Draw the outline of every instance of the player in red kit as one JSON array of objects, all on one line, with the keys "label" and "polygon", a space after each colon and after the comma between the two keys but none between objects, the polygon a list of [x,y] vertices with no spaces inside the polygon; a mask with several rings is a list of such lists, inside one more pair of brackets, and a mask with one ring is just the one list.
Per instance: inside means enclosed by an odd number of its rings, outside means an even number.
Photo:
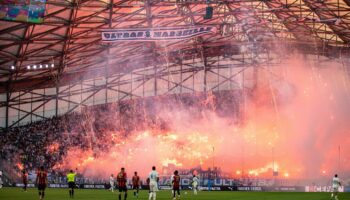
[{"label": "player in red kit", "polygon": [[118,173],[117,178],[118,185],[119,191],[119,200],[121,200],[121,195],[124,191],[124,200],[128,199],[127,198],[127,175],[124,168],[121,168],[121,171]]},{"label": "player in red kit", "polygon": [[132,181],[134,193],[134,197],[138,198],[140,183],[140,179],[137,173],[138,172],[134,172],[134,177],[133,175]]},{"label": "player in red kit", "polygon": [[181,180],[177,170],[174,172],[173,181],[172,179],[173,191],[173,199],[176,199],[176,192],[178,196],[179,199],[180,197],[180,180]]},{"label": "player in red kit", "polygon": [[23,185],[23,191],[27,192],[28,177],[28,176],[25,170],[23,170],[22,173],[22,179],[24,187]]},{"label": "player in red kit", "polygon": [[44,168],[42,165],[37,173],[36,184],[38,185],[39,195],[40,200],[43,200],[45,195],[45,191],[47,184],[47,174],[44,170]]}]

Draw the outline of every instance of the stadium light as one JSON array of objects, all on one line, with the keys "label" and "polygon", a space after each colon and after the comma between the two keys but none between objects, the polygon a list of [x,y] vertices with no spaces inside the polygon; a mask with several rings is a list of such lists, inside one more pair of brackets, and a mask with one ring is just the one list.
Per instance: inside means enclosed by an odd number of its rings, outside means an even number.
[{"label": "stadium light", "polygon": [[12,65],[11,68],[13,70],[15,70],[15,66]]},{"label": "stadium light", "polygon": [[[27,65],[27,70],[36,69],[44,69],[44,68],[48,69],[49,67],[54,68],[55,66],[55,64],[53,63],[51,64],[39,64]],[[14,65],[10,67],[10,69],[15,70],[16,68]]]}]

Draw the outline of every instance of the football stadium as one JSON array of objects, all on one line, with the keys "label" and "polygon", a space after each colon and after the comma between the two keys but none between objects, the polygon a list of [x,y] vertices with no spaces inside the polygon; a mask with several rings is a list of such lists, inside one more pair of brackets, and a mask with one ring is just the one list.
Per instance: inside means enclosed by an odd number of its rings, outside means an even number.
[{"label": "football stadium", "polygon": [[350,0],[0,0],[0,200],[58,200],[67,199],[90,200],[128,200],[133,199],[156,200],[176,199],[201,200],[296,200],[345,200],[350,198]]}]

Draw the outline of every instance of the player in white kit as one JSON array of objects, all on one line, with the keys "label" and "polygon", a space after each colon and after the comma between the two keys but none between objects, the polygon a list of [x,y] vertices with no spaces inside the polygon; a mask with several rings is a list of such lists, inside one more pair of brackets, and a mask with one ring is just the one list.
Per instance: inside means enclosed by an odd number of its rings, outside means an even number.
[{"label": "player in white kit", "polygon": [[154,200],[156,200],[156,193],[158,190],[158,186],[159,176],[156,170],[156,167],[154,166],[153,165],[152,170],[149,174],[149,188],[150,186],[149,195],[149,200],[151,200],[153,196],[153,199]]},{"label": "player in white kit", "polygon": [[109,179],[110,183],[110,189],[113,193],[114,192],[114,188],[115,186],[114,185],[115,181],[114,176],[112,173]]},{"label": "player in white kit", "polygon": [[197,189],[199,184],[199,180],[197,176],[196,178],[196,175],[193,175],[192,184],[194,194],[197,195]]},{"label": "player in white kit", "polygon": [[334,178],[333,176],[332,184],[332,188],[333,190],[331,195],[331,199],[335,198],[333,199],[338,200],[338,196],[339,188],[341,185],[340,179],[339,179],[337,174],[335,174]]},{"label": "player in white kit", "polygon": [[[171,187],[172,189],[173,187],[174,174],[172,174],[170,179]],[[172,196],[174,194],[174,190],[171,190]]]}]

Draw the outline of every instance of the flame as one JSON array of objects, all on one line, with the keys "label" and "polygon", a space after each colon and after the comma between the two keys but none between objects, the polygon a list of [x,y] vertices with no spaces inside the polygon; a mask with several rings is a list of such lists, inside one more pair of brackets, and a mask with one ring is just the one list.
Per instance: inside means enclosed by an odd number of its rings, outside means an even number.
[{"label": "flame", "polygon": [[182,165],[184,164],[180,163],[175,159],[166,159],[162,160],[162,166],[166,167],[172,164],[175,166],[180,167],[184,166]]},{"label": "flame", "polygon": [[20,169],[21,172],[24,168],[24,167],[22,163],[18,163],[15,165],[19,168],[17,169]]},{"label": "flame", "polygon": [[[168,100],[156,99],[157,103],[136,109],[135,114],[152,112],[141,116],[147,118],[143,121],[136,118],[137,124],[126,120],[124,125],[129,127],[131,131],[111,131],[122,129],[115,124],[123,118],[111,111],[105,113],[106,118],[90,116],[90,121],[110,121],[110,129],[103,131],[103,138],[95,137],[94,142],[100,142],[107,147],[102,150],[92,146],[87,150],[73,148],[69,149],[66,160],[56,166],[64,168],[78,167],[88,175],[97,176],[106,176],[122,167],[132,171],[139,171],[141,175],[148,173],[153,165],[160,167],[170,165],[174,165],[179,168],[189,168],[200,167],[204,169],[215,166],[226,172],[230,172],[234,175],[233,169],[239,169],[235,175],[249,176],[272,177],[272,172],[279,172],[280,176],[298,178],[320,177],[322,170],[332,173],[339,170],[334,161],[338,156],[338,145],[342,147],[342,152],[349,152],[350,143],[348,118],[350,112],[348,83],[344,83],[343,73],[337,67],[314,70],[297,58],[282,66],[272,70],[283,78],[274,79],[267,69],[259,71],[259,77],[257,87],[246,95],[246,100],[243,111],[244,119],[236,119],[230,107],[225,110],[224,114],[217,112],[219,98],[212,91],[205,100],[198,101],[194,93],[195,107]],[[343,159],[343,169],[349,169],[350,163]],[[135,120],[128,115],[127,119]]]},{"label": "flame", "polygon": [[287,171],[285,174],[284,172],[284,177],[288,178],[289,177],[289,173]]},{"label": "flame", "polygon": [[[264,175],[268,177],[269,176],[271,176],[272,172],[278,172],[279,166],[277,163],[271,163],[269,164],[264,167],[263,167],[256,169],[252,169],[248,171],[248,174],[252,176],[253,175],[255,176]],[[271,172],[268,174],[266,173]]]},{"label": "flame", "polygon": [[47,148],[49,152],[54,152],[58,151],[60,145],[57,143],[56,142],[52,143],[49,147],[48,145],[48,148]]}]

